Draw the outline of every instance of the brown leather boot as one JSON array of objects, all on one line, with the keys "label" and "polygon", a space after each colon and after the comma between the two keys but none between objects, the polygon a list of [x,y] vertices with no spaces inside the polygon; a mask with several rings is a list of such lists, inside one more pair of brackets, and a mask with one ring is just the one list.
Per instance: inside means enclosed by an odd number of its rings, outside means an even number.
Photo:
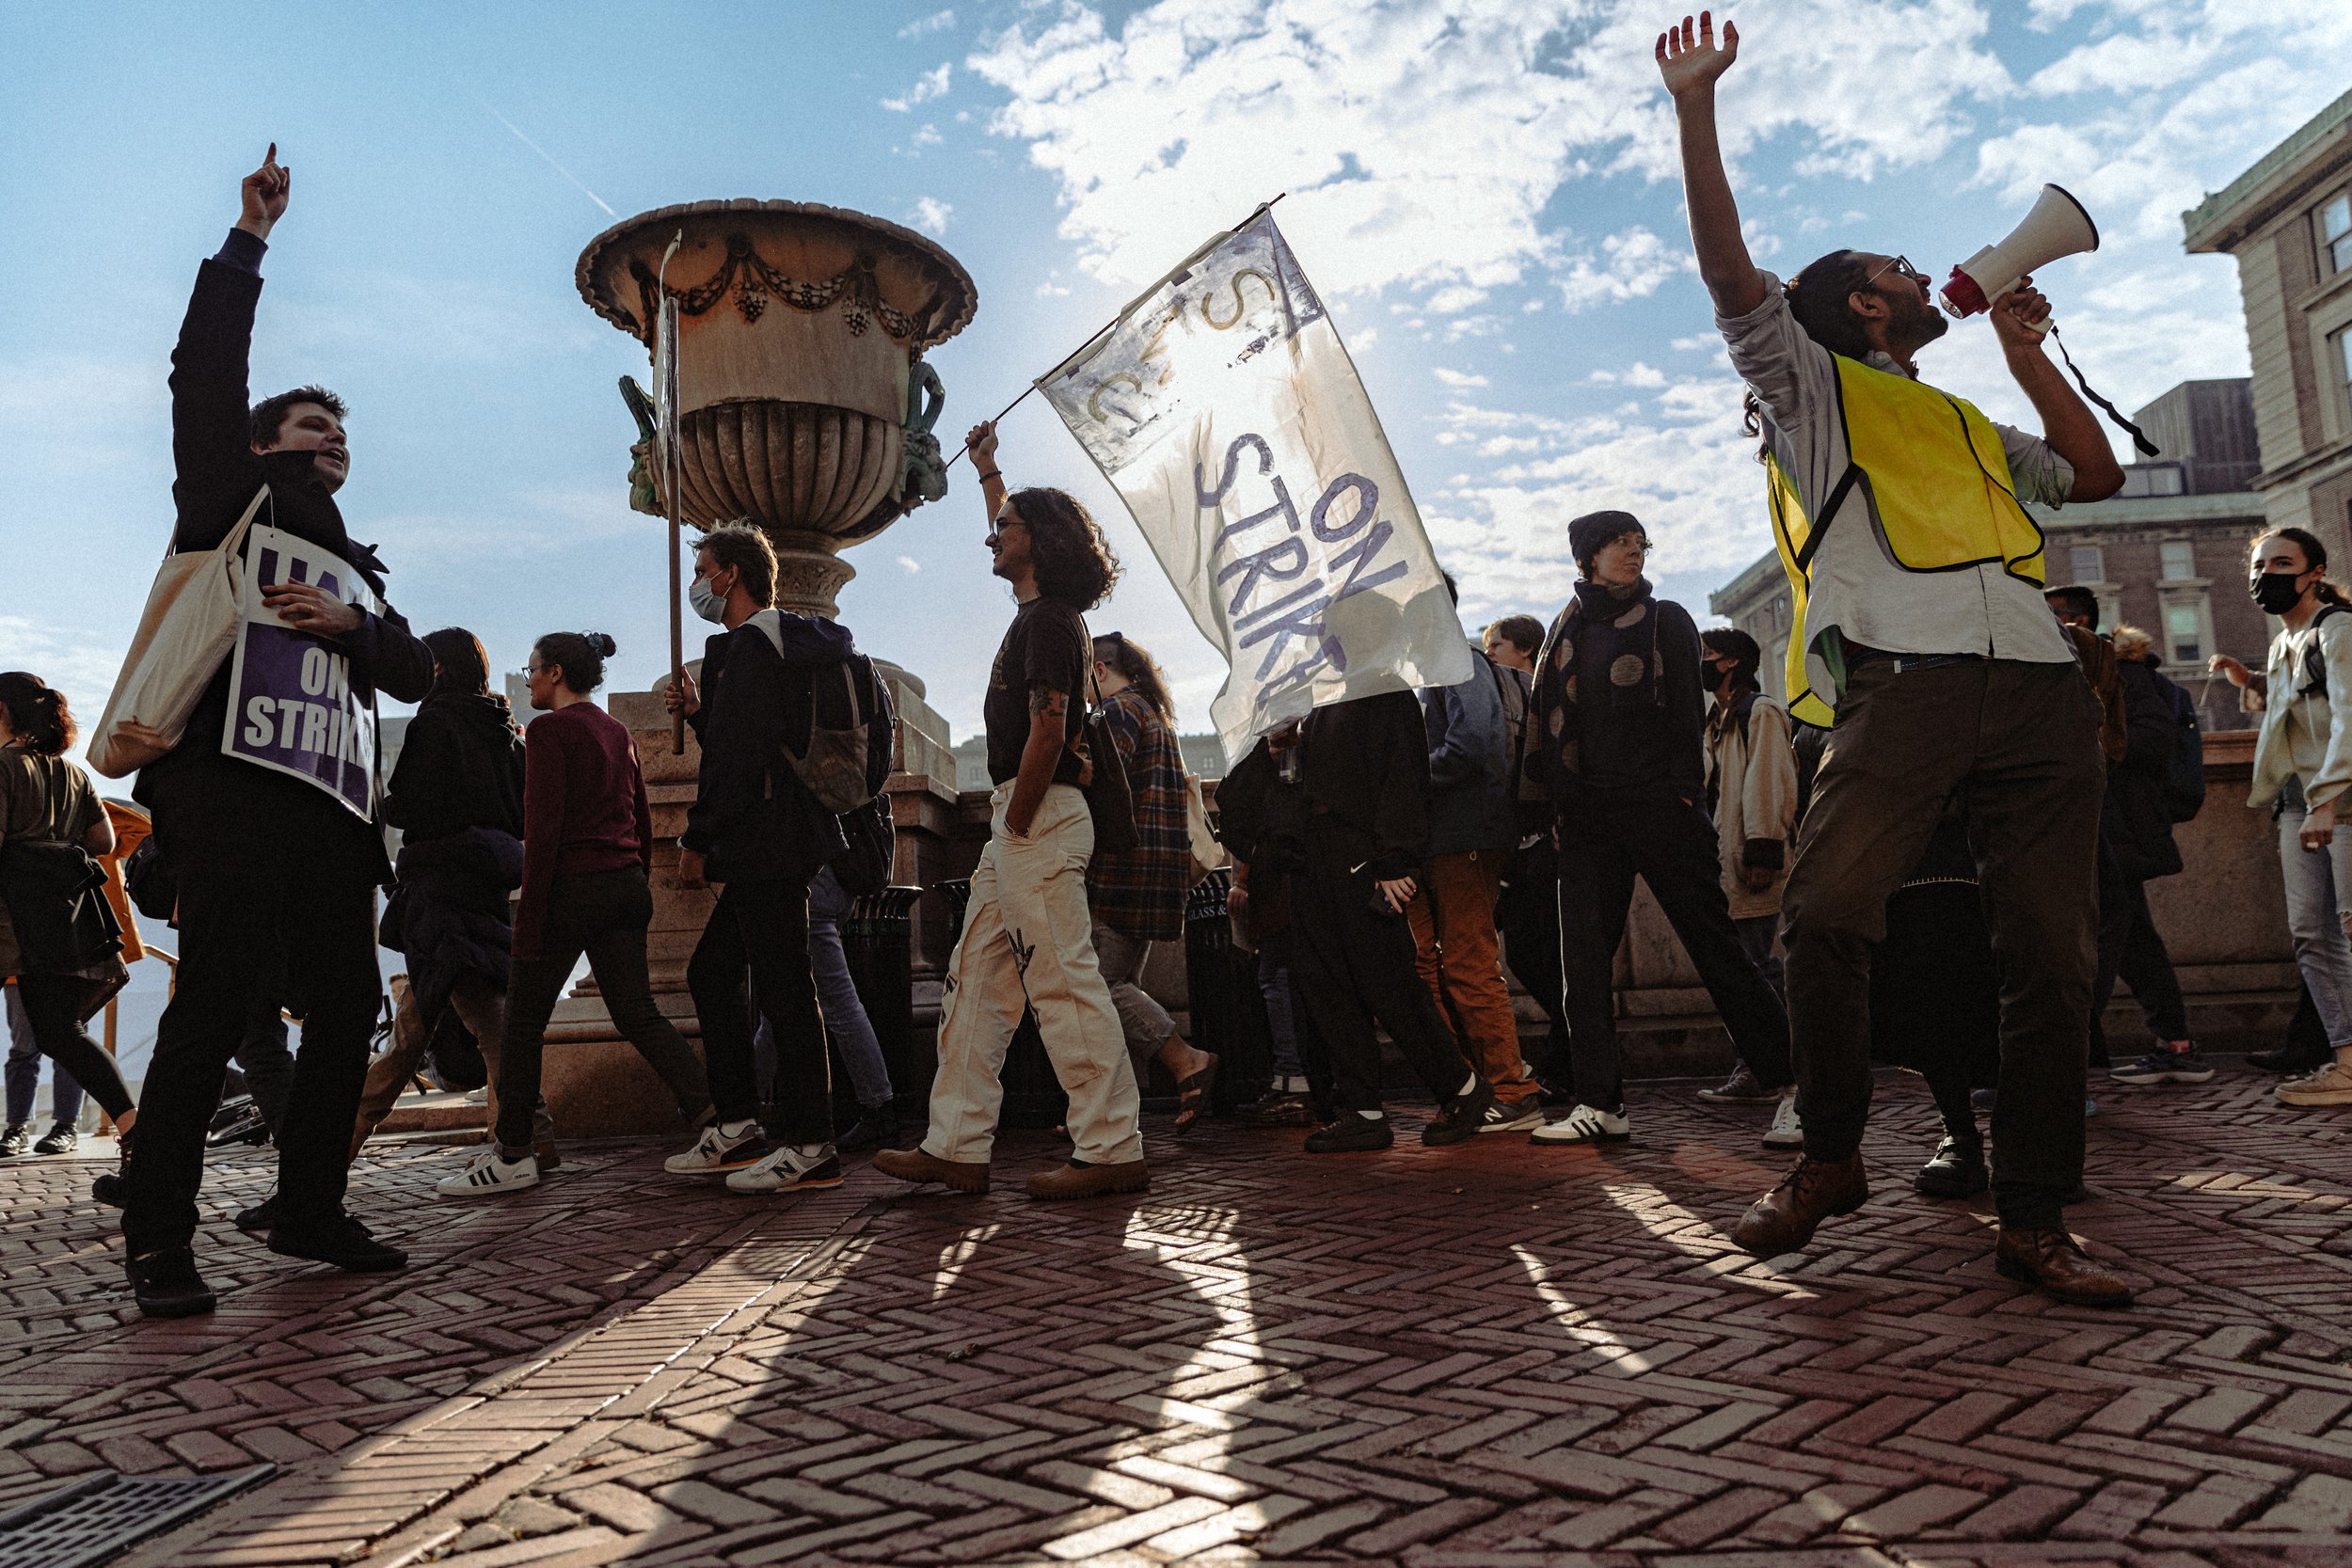
[{"label": "brown leather boot", "polygon": [[1800,1250],[1809,1243],[1822,1219],[1852,1213],[1867,1200],[1868,1186],[1859,1152],[1844,1161],[1823,1162],[1804,1155],[1781,1181],[1751,1206],[1733,1228],[1732,1239],[1738,1246],[1761,1259]]},{"label": "brown leather boot", "polygon": [[1081,1164],[1074,1160],[1061,1167],[1031,1176],[1025,1184],[1029,1197],[1043,1200],[1077,1199],[1111,1194],[1139,1192],[1149,1189],[1148,1164],[1142,1160],[1110,1164]]},{"label": "brown leather boot", "polygon": [[937,1182],[964,1193],[984,1194],[989,1191],[990,1168],[986,1163],[951,1162],[933,1156],[919,1148],[913,1149],[881,1149],[875,1153],[872,1163],[875,1168],[902,1180],[916,1183]]},{"label": "brown leather boot", "polygon": [[2090,1258],[2069,1233],[2061,1227],[2005,1228],[2000,1229],[1995,1255],[1995,1267],[2002,1275],[2033,1286],[2061,1303],[2097,1307],[2129,1306],[2134,1294],[2126,1279],[2116,1271]]}]

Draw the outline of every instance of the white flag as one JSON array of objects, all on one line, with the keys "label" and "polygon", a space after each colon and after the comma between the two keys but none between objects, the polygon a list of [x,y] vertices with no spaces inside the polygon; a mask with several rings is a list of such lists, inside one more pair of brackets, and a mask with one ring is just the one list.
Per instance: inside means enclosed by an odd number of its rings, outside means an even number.
[{"label": "white flag", "polygon": [[1232,671],[1211,711],[1230,762],[1237,762],[1260,736],[1318,706],[1391,690],[1459,684],[1473,673],[1470,651],[1403,477],[1337,332],[1268,214],[1263,211],[1238,231],[1218,237],[1129,308],[1115,325],[1037,384],[1124,501],[1204,636],[1223,652]]}]

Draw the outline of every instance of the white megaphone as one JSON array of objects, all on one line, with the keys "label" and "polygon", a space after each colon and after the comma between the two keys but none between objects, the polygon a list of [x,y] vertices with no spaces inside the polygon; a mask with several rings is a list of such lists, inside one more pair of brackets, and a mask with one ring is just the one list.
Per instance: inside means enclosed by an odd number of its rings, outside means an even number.
[{"label": "white megaphone", "polygon": [[2056,184],[2045,184],[2036,204],[2023,221],[2001,242],[1982,249],[1955,268],[1940,293],[1944,309],[1955,319],[1988,311],[1993,302],[2010,291],[2022,278],[2056,259],[2097,250],[2100,239],[2095,225],[2080,202]]}]

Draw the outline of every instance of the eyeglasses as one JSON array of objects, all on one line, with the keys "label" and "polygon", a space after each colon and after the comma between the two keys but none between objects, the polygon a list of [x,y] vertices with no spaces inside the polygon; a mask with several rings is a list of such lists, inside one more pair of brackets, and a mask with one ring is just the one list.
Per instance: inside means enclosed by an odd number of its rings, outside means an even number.
[{"label": "eyeglasses", "polygon": [[1865,288],[1874,285],[1878,278],[1891,270],[1918,284],[1925,285],[1930,282],[1928,276],[1918,270],[1903,256],[1899,255],[1891,259],[1883,265],[1867,276],[1865,282]]},{"label": "eyeglasses", "polygon": [[527,678],[534,678],[552,672],[555,667],[533,664],[526,666],[524,673]]}]

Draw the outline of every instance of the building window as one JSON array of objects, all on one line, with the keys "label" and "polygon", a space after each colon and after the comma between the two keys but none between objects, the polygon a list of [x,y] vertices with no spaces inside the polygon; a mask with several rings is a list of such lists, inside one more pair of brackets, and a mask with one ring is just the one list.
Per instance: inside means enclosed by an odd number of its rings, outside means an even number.
[{"label": "building window", "polygon": [[2104,582],[2105,577],[2102,546],[2074,546],[2070,548],[2070,562],[2074,583]]},{"label": "building window", "polygon": [[2318,216],[2319,240],[2322,261],[2326,271],[2330,274],[2352,268],[2352,192],[2336,196],[2322,208]]},{"label": "building window", "polygon": [[2192,542],[2182,540],[2163,541],[2160,546],[2160,576],[2166,579],[2179,579],[2193,578],[2198,576]]},{"label": "building window", "polygon": [[2166,607],[2165,614],[2169,662],[2179,665],[2199,665],[2204,661],[2201,617],[2194,604],[2173,604]]}]

